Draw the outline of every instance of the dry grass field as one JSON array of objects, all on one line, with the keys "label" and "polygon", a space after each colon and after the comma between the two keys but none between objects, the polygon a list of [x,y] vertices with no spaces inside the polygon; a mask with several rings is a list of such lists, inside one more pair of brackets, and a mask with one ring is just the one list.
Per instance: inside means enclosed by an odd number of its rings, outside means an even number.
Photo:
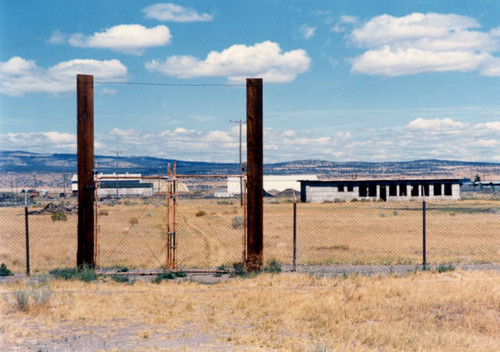
[{"label": "dry grass field", "polygon": [[[301,204],[297,205],[297,263],[305,265],[388,264],[420,264],[422,260],[422,219],[421,202],[373,202]],[[500,200],[473,199],[453,202],[427,203],[427,259],[429,263],[500,263]],[[120,204],[108,203],[99,205],[98,236],[98,263],[101,267],[124,266],[132,268],[160,268],[165,262],[165,208],[159,200],[123,199]],[[192,199],[179,199],[177,213],[177,244],[176,257],[179,268],[212,268],[222,265],[230,266],[242,260],[243,229],[238,224],[243,215],[238,200]],[[59,267],[70,267],[75,265],[76,256],[77,214],[70,214],[65,221],[53,221],[50,214],[30,215],[30,246],[32,271],[43,271]],[[292,263],[293,204],[288,200],[265,202],[264,222],[265,260],[274,259],[282,263]],[[24,208],[0,208],[0,242],[0,262],[5,262],[10,269],[16,272],[24,272],[25,260]]]},{"label": "dry grass field", "polygon": [[[91,282],[52,280],[45,284],[33,278],[31,285],[25,281],[0,284],[0,290],[4,299],[0,299],[0,350],[9,351],[225,351],[500,351],[500,272],[470,272],[456,271],[439,274],[435,272],[417,272],[402,276],[375,277],[357,276],[331,278],[300,274],[263,274],[245,279],[235,278],[208,285],[187,278],[155,284],[140,280],[133,284],[114,282],[110,279]],[[12,306],[14,291],[26,289],[50,291],[46,299],[30,306],[23,311]]]}]

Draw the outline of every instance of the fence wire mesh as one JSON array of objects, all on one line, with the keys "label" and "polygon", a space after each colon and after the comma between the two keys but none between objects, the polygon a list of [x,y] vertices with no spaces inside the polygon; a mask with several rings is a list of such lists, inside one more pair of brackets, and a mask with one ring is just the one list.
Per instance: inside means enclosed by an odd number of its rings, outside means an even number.
[{"label": "fence wire mesh", "polygon": [[[500,264],[500,199],[494,194],[485,195],[463,192],[461,201],[426,201],[425,223],[422,200],[391,202],[352,201],[348,202],[296,203],[296,262],[299,267],[369,265],[373,266],[422,265],[424,250],[424,227],[426,263],[430,265],[451,264]],[[176,266],[178,270],[201,269],[215,269],[221,266],[231,267],[234,263],[243,261],[244,249],[245,214],[239,197],[228,197],[220,191],[228,180],[223,178],[198,177],[177,180],[185,186],[176,196]],[[123,267],[142,269],[166,268],[166,198],[164,194],[159,196],[102,200],[97,207],[97,263],[100,268]],[[37,204],[29,204],[28,211],[30,266],[31,272],[42,272],[76,265],[77,239],[77,217],[76,198],[37,200]],[[289,266],[293,263],[294,244],[293,239],[294,226],[293,197],[278,195],[264,199],[264,260],[273,260]],[[0,208],[1,235],[0,262],[16,273],[26,272],[26,224],[25,207],[10,204]]]}]

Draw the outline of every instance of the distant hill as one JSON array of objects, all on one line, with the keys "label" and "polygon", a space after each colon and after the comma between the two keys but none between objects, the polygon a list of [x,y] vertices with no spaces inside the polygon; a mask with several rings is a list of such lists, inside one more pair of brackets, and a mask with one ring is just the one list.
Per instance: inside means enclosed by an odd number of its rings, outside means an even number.
[{"label": "distant hill", "polygon": [[[349,178],[414,177],[471,177],[477,173],[483,178],[483,174],[500,176],[500,163],[475,162],[440,160],[424,160],[393,162],[339,162],[320,160],[298,160],[279,163],[264,164],[264,173],[277,175],[304,174],[316,174],[323,178]],[[164,175],[168,162],[172,165],[175,161],[178,174],[238,174],[238,163],[221,163],[186,161],[142,156],[119,157],[97,155],[95,159],[98,171],[106,173],[118,172],[141,173],[145,175],[154,175],[160,171]],[[46,173],[67,174],[77,173],[77,159],[76,154],[43,154],[20,151],[0,151],[0,170],[2,174],[11,173],[18,174],[33,173],[42,174]]]}]

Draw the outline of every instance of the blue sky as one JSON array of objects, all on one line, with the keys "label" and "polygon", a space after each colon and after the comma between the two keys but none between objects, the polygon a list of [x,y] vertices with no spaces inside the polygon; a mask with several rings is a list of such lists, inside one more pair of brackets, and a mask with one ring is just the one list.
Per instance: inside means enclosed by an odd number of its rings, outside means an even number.
[{"label": "blue sky", "polygon": [[[245,119],[245,77],[263,77],[264,83],[265,162],[305,159],[381,161],[408,160],[429,158],[500,162],[500,2],[494,0],[462,1],[354,1],[190,1],[170,2],[134,1],[29,1],[0,0],[0,150],[23,150],[36,152],[71,153],[76,152],[76,73],[93,74],[95,82],[95,154],[145,155],[190,160],[232,162],[238,161],[238,126],[229,121]],[[163,83],[172,85],[138,85],[129,83]]]}]

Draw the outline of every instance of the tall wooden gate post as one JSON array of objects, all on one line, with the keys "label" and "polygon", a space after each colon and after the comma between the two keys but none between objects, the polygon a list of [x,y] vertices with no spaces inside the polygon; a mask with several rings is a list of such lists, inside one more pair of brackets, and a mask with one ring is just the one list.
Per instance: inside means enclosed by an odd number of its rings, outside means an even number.
[{"label": "tall wooden gate post", "polygon": [[95,189],[93,172],[94,162],[94,114],[93,91],[93,76],[77,74],[77,157],[78,179],[78,235],[77,266],[80,267],[86,266],[95,267],[94,244],[94,189]]},{"label": "tall wooden gate post", "polygon": [[262,79],[258,78],[252,78],[246,80],[247,94],[247,235],[246,270],[251,271],[260,270],[263,265],[263,110],[262,87],[263,89]]}]

